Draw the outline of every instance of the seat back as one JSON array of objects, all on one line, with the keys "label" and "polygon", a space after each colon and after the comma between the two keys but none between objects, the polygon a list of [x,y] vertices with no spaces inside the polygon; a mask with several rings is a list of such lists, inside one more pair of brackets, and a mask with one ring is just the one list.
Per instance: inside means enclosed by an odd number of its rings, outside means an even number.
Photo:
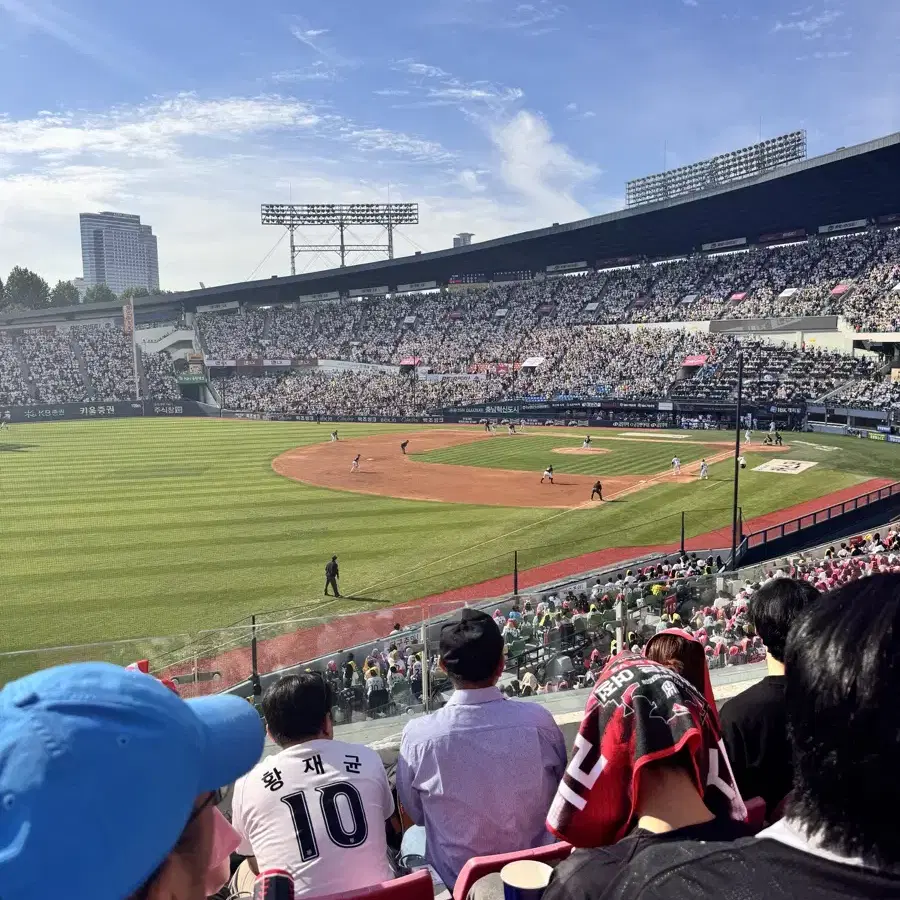
[{"label": "seat back", "polygon": [[754,834],[760,831],[765,826],[766,806],[765,800],[761,797],[755,797],[745,802],[747,811],[747,824],[752,829]]},{"label": "seat back", "polygon": [[434,900],[434,889],[429,870],[423,869],[406,876],[353,891],[338,893],[315,898],[315,900]]},{"label": "seat back", "polygon": [[453,900],[466,900],[468,893],[477,880],[487,875],[498,872],[509,863],[521,860],[533,860],[548,863],[559,861],[568,857],[572,850],[572,846],[564,841],[537,848],[496,855],[472,858],[463,867],[453,888]]}]

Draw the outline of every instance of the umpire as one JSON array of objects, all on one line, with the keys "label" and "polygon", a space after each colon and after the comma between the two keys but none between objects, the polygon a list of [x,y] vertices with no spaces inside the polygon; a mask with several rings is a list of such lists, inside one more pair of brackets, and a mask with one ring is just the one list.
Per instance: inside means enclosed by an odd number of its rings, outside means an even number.
[{"label": "umpire", "polygon": [[330,561],[326,564],[325,569],[326,582],[324,593],[327,597],[329,585],[332,589],[335,597],[340,597],[341,595],[339,591],[337,581],[339,577],[339,569],[336,555],[333,555]]}]

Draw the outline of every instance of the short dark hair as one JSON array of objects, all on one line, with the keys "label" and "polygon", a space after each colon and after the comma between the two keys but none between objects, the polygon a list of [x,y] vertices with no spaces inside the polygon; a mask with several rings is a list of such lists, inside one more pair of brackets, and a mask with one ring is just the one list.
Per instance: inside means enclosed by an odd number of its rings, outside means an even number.
[{"label": "short dark hair", "polygon": [[820,596],[816,588],[807,582],[788,578],[776,578],[760,588],[751,597],[748,607],[749,620],[763,641],[769,654],[780,662],[784,661],[785,645],[792,624],[805,607]]},{"label": "short dark hair", "polygon": [[311,739],[322,732],[326,718],[332,711],[332,690],[327,681],[318,673],[305,673],[300,675],[285,675],[267,689],[262,700],[262,710],[268,730],[274,741],[280,746],[290,743]]},{"label": "short dark hair", "polygon": [[900,865],[900,835],[892,814],[900,807],[900,781],[896,776],[897,735],[900,731],[900,709],[896,703],[900,690],[900,575],[876,575],[853,582],[829,593],[802,615],[791,632],[786,647],[786,714],[794,755],[794,795],[787,811],[811,834],[819,834],[827,850],[858,858],[879,869]]}]

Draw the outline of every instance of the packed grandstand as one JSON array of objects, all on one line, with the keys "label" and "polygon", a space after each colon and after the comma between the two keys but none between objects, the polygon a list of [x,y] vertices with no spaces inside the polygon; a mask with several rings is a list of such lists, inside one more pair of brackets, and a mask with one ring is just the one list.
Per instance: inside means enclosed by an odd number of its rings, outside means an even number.
[{"label": "packed grandstand", "polygon": [[[242,412],[414,416],[447,407],[517,398],[596,398],[733,400],[737,380],[736,353],[744,351],[744,397],[751,402],[804,401],[882,410],[900,406],[900,383],[890,381],[891,358],[867,349],[831,349],[815,341],[779,342],[777,336],[740,333],[740,319],[835,316],[856,333],[900,331],[900,228],[872,229],[855,234],[640,264],[578,274],[428,292],[201,312],[193,316],[195,343],[210,364],[217,363],[216,381],[227,407]],[[0,337],[0,404],[133,400],[136,394],[132,343],[116,323],[6,330]],[[180,397],[170,354],[138,351],[140,397],[167,400]],[[314,368],[318,359],[352,364],[338,371]],[[411,379],[398,370],[404,362],[429,377]],[[712,323],[729,319],[729,332],[712,330]],[[280,369],[262,365],[262,360],[279,361]]]}]

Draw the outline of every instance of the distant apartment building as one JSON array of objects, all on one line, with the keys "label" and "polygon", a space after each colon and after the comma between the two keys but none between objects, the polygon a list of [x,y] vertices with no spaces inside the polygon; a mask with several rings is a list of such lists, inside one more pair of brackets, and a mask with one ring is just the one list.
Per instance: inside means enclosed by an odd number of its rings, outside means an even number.
[{"label": "distant apartment building", "polygon": [[87,288],[104,283],[116,294],[120,294],[128,288],[141,287],[151,291],[159,288],[159,273],[157,239],[153,234],[151,226],[142,224],[139,216],[112,212],[103,212],[96,214],[86,213],[80,214],[80,226],[84,281]]},{"label": "distant apartment building", "polygon": [[475,234],[463,232],[456,235],[453,239],[453,247],[455,248],[465,246],[469,246],[471,243],[471,239]]}]

